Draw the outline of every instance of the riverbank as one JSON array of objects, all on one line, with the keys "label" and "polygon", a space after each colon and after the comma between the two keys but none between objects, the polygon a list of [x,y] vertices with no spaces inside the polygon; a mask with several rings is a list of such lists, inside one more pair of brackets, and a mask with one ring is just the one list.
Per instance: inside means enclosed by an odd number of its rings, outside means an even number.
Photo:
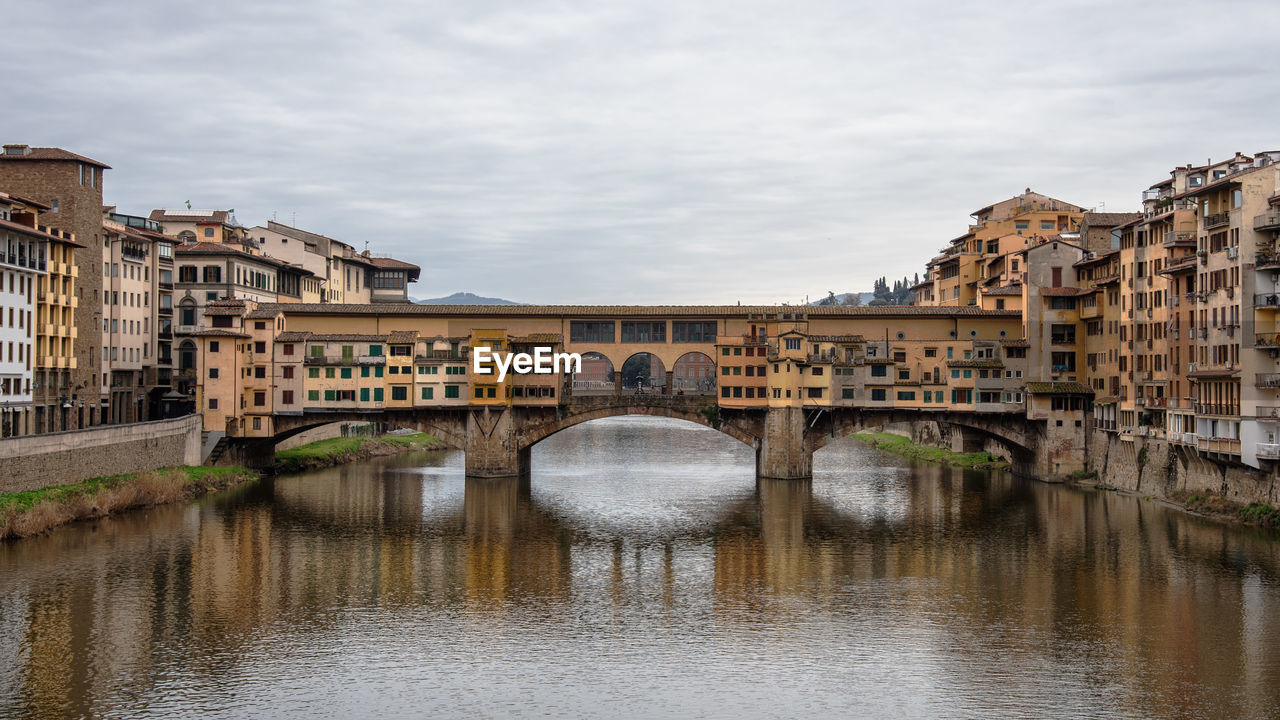
[{"label": "riverbank", "polygon": [[281,473],[294,473],[323,468],[371,458],[414,451],[443,450],[447,446],[433,435],[426,433],[375,437],[345,437],[323,440],[275,453],[275,471]]},{"label": "riverbank", "polygon": [[1008,470],[1009,464],[996,458],[987,452],[959,453],[946,449],[917,444],[910,439],[896,434],[875,432],[861,432],[851,435],[854,439],[872,446],[910,459],[978,470]]},{"label": "riverbank", "polygon": [[74,521],[98,518],[126,510],[188,500],[257,479],[257,474],[239,467],[192,467],[188,466],[90,479],[76,484],[46,487],[38,490],[0,494],[0,539],[28,537]]}]

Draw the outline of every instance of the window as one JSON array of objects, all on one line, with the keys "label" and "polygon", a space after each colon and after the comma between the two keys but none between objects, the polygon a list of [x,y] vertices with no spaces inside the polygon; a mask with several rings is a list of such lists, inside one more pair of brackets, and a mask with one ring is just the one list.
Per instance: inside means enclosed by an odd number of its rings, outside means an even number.
[{"label": "window", "polygon": [[197,270],[196,266],[188,265],[179,266],[179,283],[195,283],[197,278]]},{"label": "window", "polygon": [[210,238],[214,237],[214,229],[211,227],[205,227],[204,230],[204,235],[206,238]]},{"label": "window", "polygon": [[390,348],[390,354],[393,356],[409,356],[411,353],[411,345],[392,345]]},{"label": "window", "polygon": [[700,322],[672,321],[672,342],[681,343],[689,342],[694,343],[711,343],[715,341],[717,333],[717,323],[713,321]]},{"label": "window", "polygon": [[824,373],[824,368],[816,366],[812,368],[812,376],[822,376]]},{"label": "window", "polygon": [[265,379],[266,375],[266,370],[265,366],[259,366],[254,368],[254,377],[260,379]]},{"label": "window", "polygon": [[313,401],[311,402],[319,401],[319,390],[308,390],[308,401]]},{"label": "window", "polygon": [[325,370],[325,379],[333,379],[336,375],[335,368],[331,367],[327,367]]},{"label": "window", "polygon": [[854,399],[854,388],[846,387],[842,389],[842,399]]},{"label": "window", "polygon": [[265,406],[265,401],[266,393],[263,391],[256,391],[254,394],[254,406],[258,407]]},{"label": "window", "polygon": [[871,389],[871,401],[882,401],[886,400],[886,390],[882,388]]},{"label": "window", "polygon": [[374,344],[369,346],[369,355],[375,357],[382,356],[382,345],[378,344]]},{"label": "window", "polygon": [[397,385],[392,387],[392,401],[403,401],[408,399],[408,386]]},{"label": "window", "polygon": [[218,398],[209,398],[209,409],[214,410],[218,409]]},{"label": "window", "polygon": [[1055,230],[1055,225],[1054,221],[1048,220],[1042,220],[1040,223],[1040,230]]},{"label": "window", "polygon": [[217,283],[221,282],[221,266],[202,266],[202,282],[207,283]]},{"label": "window", "polygon": [[348,367],[342,367],[341,370],[341,379],[351,379],[353,375],[352,372],[352,368]]},{"label": "window", "polygon": [[1029,221],[1015,221],[1015,230],[1025,230],[1029,229]]},{"label": "window", "polygon": [[324,357],[324,350],[322,345],[310,345],[310,357]]},{"label": "window", "polygon": [[283,344],[282,353],[285,356],[293,356],[295,353],[295,345],[291,343],[287,343]]},{"label": "window", "polygon": [[621,342],[666,342],[666,322],[645,322],[623,321],[621,325]]},{"label": "window", "polygon": [[209,341],[209,353],[217,353],[220,349],[220,345],[219,341]]},{"label": "window", "polygon": [[294,372],[295,368],[292,366],[283,366],[282,369],[282,377],[285,379],[294,379]]},{"label": "window", "polygon": [[384,398],[384,389],[379,387],[373,389],[374,397],[374,402],[382,402]]},{"label": "window", "polygon": [[798,338],[785,338],[785,350],[801,350],[801,340]]},{"label": "window", "polygon": [[324,401],[333,401],[337,398],[334,390],[324,390]]},{"label": "window", "polygon": [[924,357],[929,358],[933,358],[937,357],[937,348],[925,348],[924,353]]},{"label": "window", "polygon": [[217,379],[219,376],[219,368],[209,368],[209,379]]},{"label": "window", "polygon": [[313,368],[308,368],[308,377],[312,379],[317,379],[320,377],[319,368],[311,367]]},{"label": "window", "polygon": [[916,399],[914,391],[897,391],[897,400],[902,401],[913,401]]},{"label": "window", "polygon": [[369,402],[369,388],[360,388],[359,392],[360,402]]},{"label": "window", "polygon": [[266,353],[266,343],[263,341],[259,341],[254,343],[254,352],[259,353]]},{"label": "window", "polygon": [[426,400],[432,400],[433,396],[434,388],[428,387],[422,387],[421,390],[421,399]]},{"label": "window", "polygon": [[878,364],[871,366],[871,377],[887,377],[887,366]]},{"label": "window", "polygon": [[287,391],[282,391],[282,404],[286,404],[286,405],[294,403],[294,392],[290,390],[285,390]]},{"label": "window", "polygon": [[459,386],[453,385],[448,385],[444,387],[445,393],[444,394],[445,398],[459,398]]},{"label": "window", "polygon": [[591,342],[614,343],[614,321],[570,321],[570,342]]}]

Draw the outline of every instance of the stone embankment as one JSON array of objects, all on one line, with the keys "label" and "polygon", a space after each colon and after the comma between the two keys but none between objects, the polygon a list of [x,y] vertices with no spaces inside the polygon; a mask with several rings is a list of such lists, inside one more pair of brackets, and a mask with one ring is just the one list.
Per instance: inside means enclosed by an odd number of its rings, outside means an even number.
[{"label": "stone embankment", "polygon": [[1171,444],[1162,438],[1146,437],[1125,438],[1096,430],[1090,438],[1089,451],[1092,462],[1093,477],[1082,478],[1076,484],[1123,491],[1168,502],[1201,514],[1253,524],[1280,526],[1275,475],[1233,463],[1219,462],[1205,457],[1189,446]]}]

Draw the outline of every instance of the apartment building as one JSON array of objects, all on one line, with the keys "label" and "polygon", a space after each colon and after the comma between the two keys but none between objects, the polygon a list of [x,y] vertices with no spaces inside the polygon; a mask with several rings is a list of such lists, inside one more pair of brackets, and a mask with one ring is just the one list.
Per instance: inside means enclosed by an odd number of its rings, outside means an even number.
[{"label": "apartment building", "polygon": [[[110,168],[106,164],[62,149],[9,144],[0,153],[0,188],[48,207],[40,213],[40,224],[59,229],[62,240],[50,251],[64,258],[56,268],[60,271],[46,280],[49,291],[46,318],[56,317],[46,341],[37,366],[42,376],[34,389],[35,412],[34,423],[37,431],[72,429],[100,424],[107,415],[107,398],[102,393],[101,339],[103,282],[100,246],[101,240],[104,172]],[[74,262],[64,262],[69,250]],[[69,317],[63,317],[62,309],[70,309]]]},{"label": "apartment building", "polygon": [[70,238],[34,223],[35,216],[32,211],[41,205],[0,191],[0,437],[30,434],[35,431],[33,404],[33,379],[37,286],[47,273],[50,242],[71,242]]},{"label": "apartment building", "polygon": [[980,288],[1013,284],[1020,276],[1017,254],[1039,238],[1075,231],[1086,213],[1084,208],[1027,189],[1024,193],[974,211],[973,222],[966,233],[950,241],[940,254],[926,264],[926,282],[932,282],[932,289],[917,285],[912,291],[917,305],[953,306],[980,305]]},{"label": "apartment building", "polygon": [[373,301],[373,276],[375,265],[366,253],[357,252],[353,246],[338,240],[269,220],[266,226],[255,226],[247,232],[264,254],[304,268],[312,273],[314,280],[306,289],[307,298],[312,298],[318,292],[318,299],[304,299],[303,302],[362,304]]}]

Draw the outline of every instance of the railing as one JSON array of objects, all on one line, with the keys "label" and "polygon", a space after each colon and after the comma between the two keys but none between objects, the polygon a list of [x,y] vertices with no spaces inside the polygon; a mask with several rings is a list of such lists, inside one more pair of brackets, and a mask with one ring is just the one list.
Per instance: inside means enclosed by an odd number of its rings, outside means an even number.
[{"label": "railing", "polygon": [[1259,406],[1255,408],[1254,417],[1258,419],[1280,419],[1280,407],[1270,406]]},{"label": "railing", "polygon": [[1074,345],[1076,341],[1074,336],[1051,336],[1051,344],[1056,345]]},{"label": "railing", "polygon": [[1255,308],[1280,308],[1280,293],[1274,293],[1255,294],[1254,305]]},{"label": "railing", "polygon": [[1234,404],[1212,403],[1196,403],[1195,410],[1197,414],[1227,416],[1239,416],[1239,406]]},{"label": "railing", "polygon": [[1258,231],[1273,230],[1280,229],[1280,211],[1272,211],[1255,216],[1254,221],[1254,230]]},{"label": "railing", "polygon": [[1255,377],[1255,387],[1269,389],[1280,389],[1280,373],[1257,373]]},{"label": "railing", "polygon": [[1230,221],[1230,212],[1221,212],[1208,215],[1203,218],[1203,227],[1207,230],[1227,225]]},{"label": "railing", "polygon": [[1070,367],[1066,365],[1052,365],[1052,373],[1057,374],[1074,373],[1075,369]]},{"label": "railing", "polygon": [[1255,269],[1280,269],[1280,254],[1276,253],[1260,253],[1256,254],[1255,265]]},{"label": "railing", "polygon": [[1211,438],[1197,437],[1197,449],[1201,451],[1234,454],[1240,454],[1240,440],[1231,438]]},{"label": "railing", "polygon": [[1164,242],[1164,247],[1172,247],[1184,245],[1194,245],[1196,242],[1196,232],[1183,230],[1170,230],[1165,233]]},{"label": "railing", "polygon": [[752,335],[745,332],[742,336],[744,345],[767,345],[768,343],[767,337],[762,335]]},{"label": "railing", "polygon": [[1254,347],[1259,347],[1263,348],[1276,347],[1280,346],[1280,333],[1257,333],[1255,337]]},{"label": "railing", "polygon": [[1267,459],[1280,459],[1280,443],[1258,443],[1256,446],[1256,454],[1258,458]]}]

